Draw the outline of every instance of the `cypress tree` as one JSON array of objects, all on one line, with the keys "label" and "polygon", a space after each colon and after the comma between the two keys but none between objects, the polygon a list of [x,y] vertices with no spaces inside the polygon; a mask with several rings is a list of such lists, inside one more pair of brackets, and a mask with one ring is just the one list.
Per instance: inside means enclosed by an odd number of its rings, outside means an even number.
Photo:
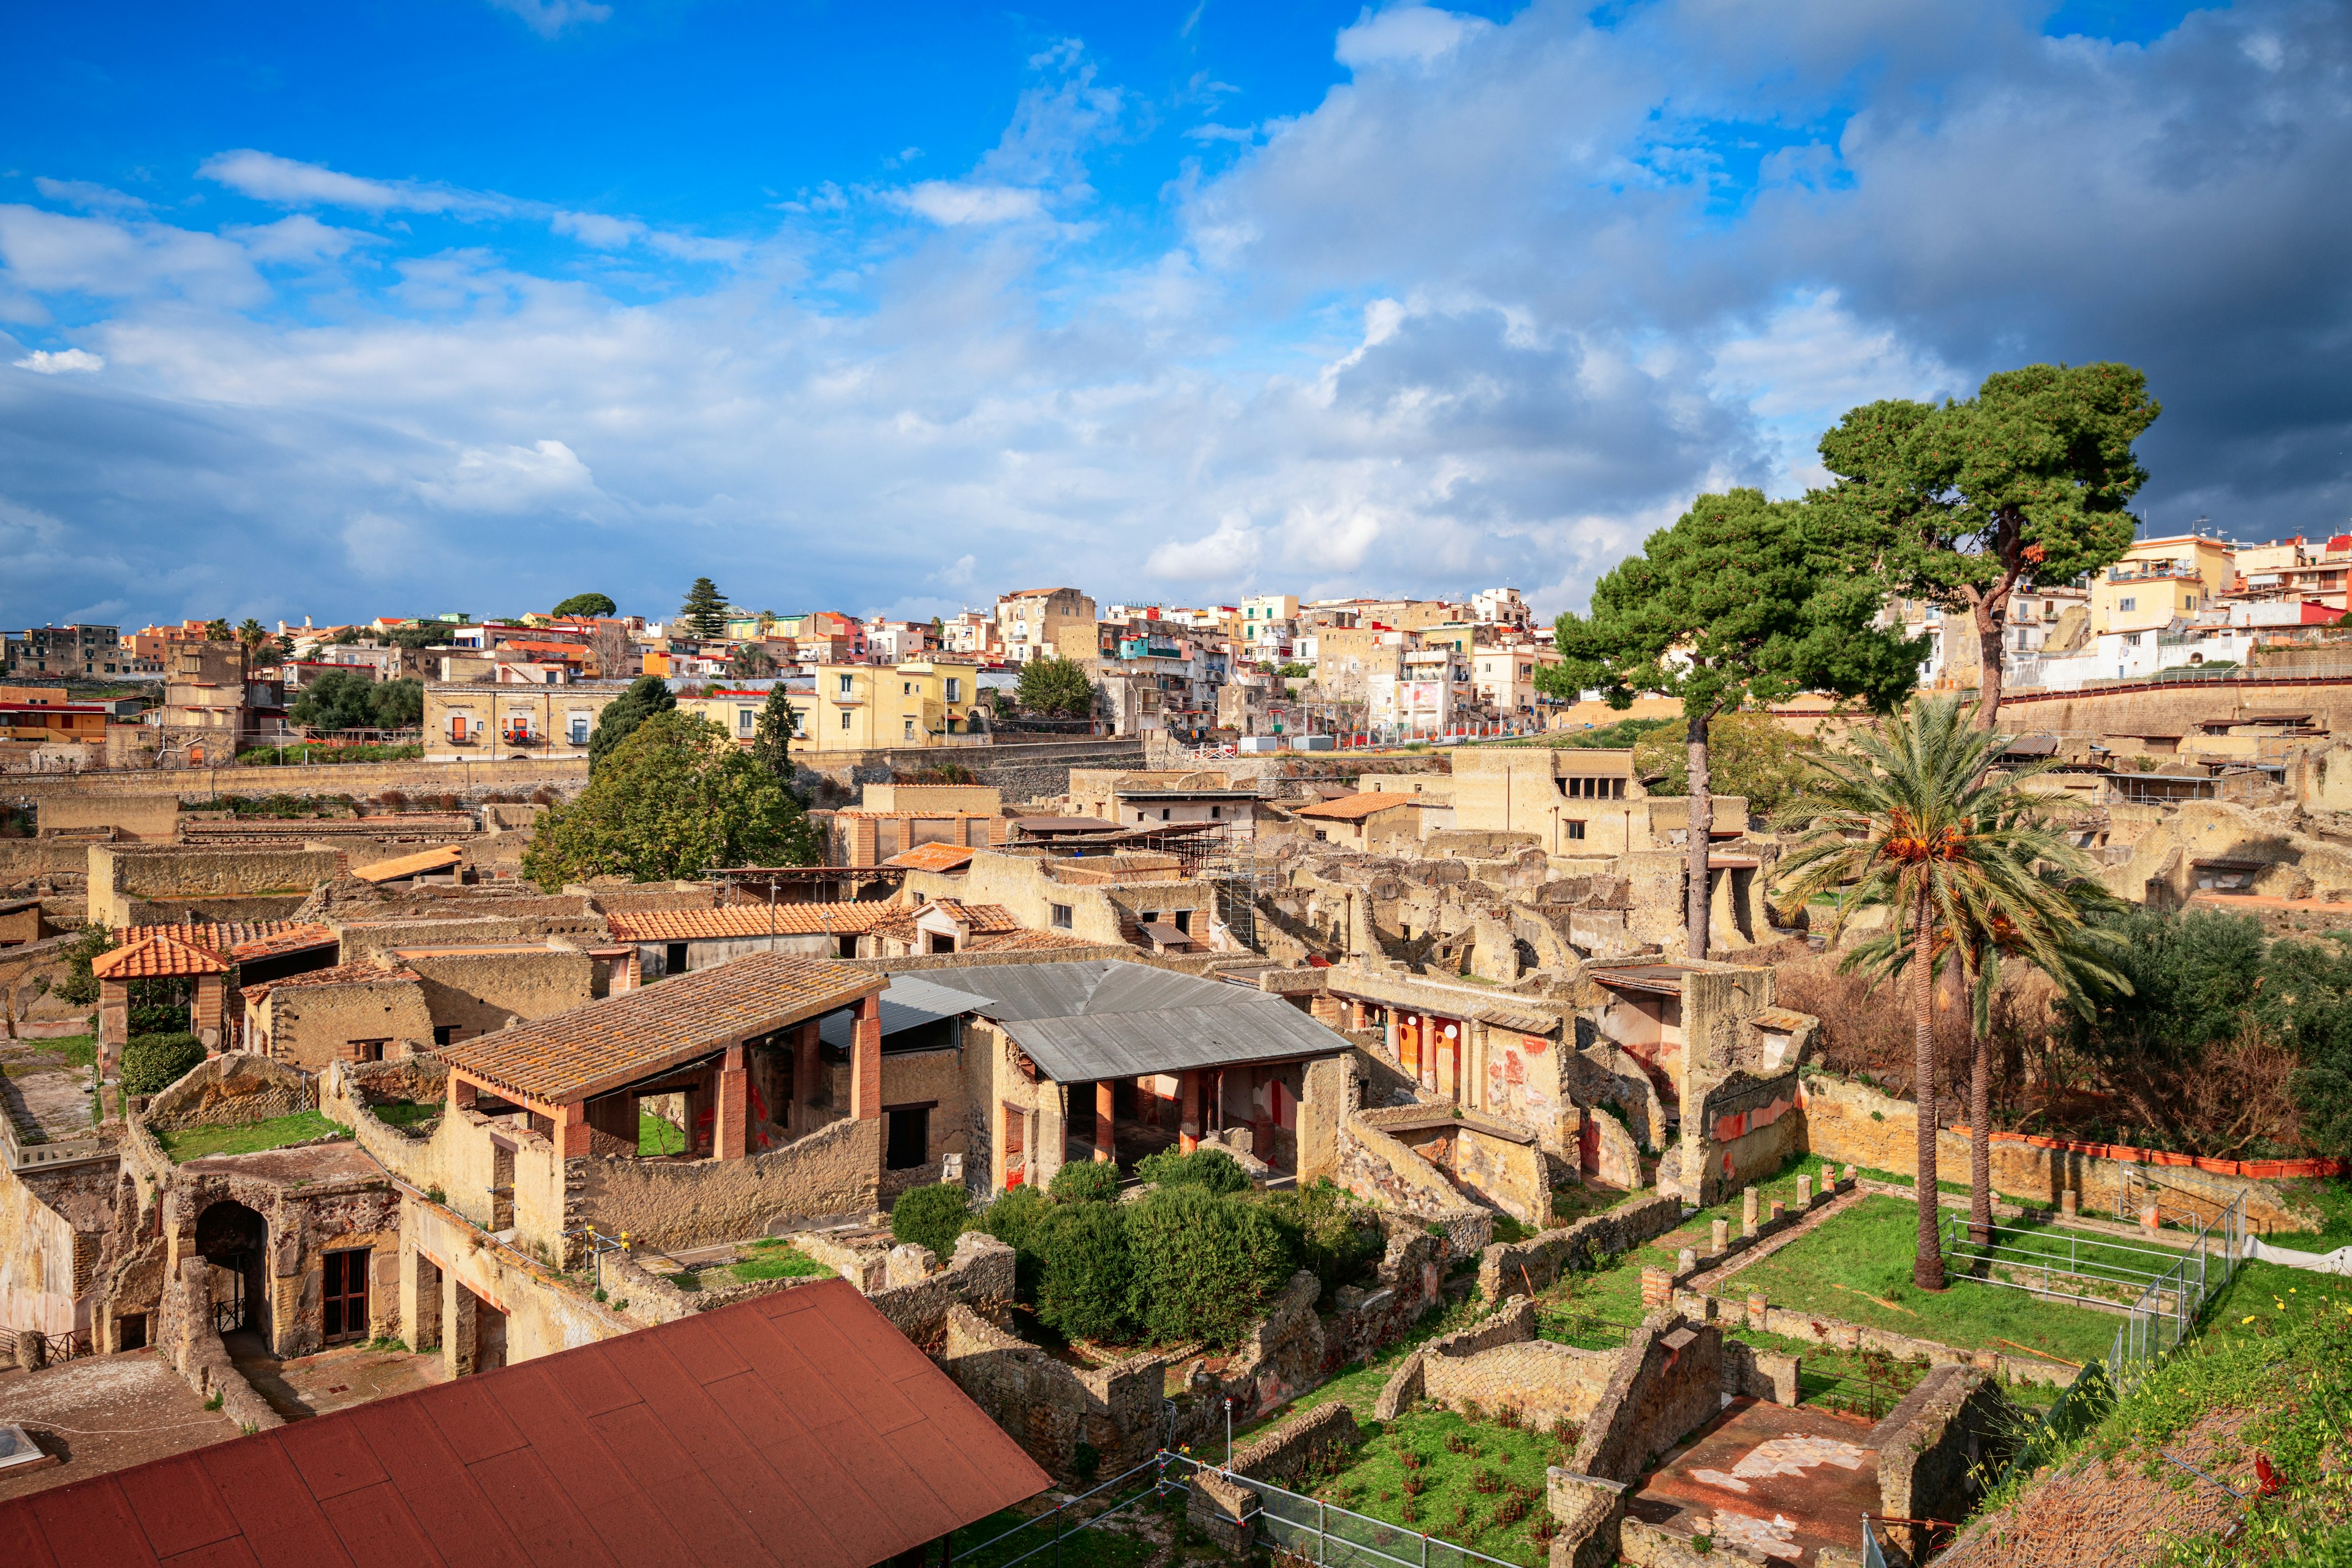
[{"label": "cypress tree", "polygon": [[593,776],[604,760],[651,715],[676,710],[676,699],[660,677],[644,676],[635,680],[625,691],[604,709],[590,739],[590,761]]}]

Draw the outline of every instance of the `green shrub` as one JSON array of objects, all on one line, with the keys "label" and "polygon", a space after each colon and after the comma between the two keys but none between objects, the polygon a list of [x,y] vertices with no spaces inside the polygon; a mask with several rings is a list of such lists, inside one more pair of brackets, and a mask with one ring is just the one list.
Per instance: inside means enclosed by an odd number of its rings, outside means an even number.
[{"label": "green shrub", "polygon": [[1134,1313],[1154,1342],[1197,1339],[1232,1344],[1247,1327],[1265,1296],[1286,1279],[1292,1270],[1292,1249],[1281,1226],[1264,1204],[1222,1197],[1202,1185],[1186,1183],[1162,1186],[1139,1204],[1123,1207],[1133,1266]]},{"label": "green shrub", "polygon": [[1087,1161],[1065,1164],[1053,1177],[1048,1189],[1050,1196],[1056,1201],[1066,1203],[1115,1201],[1119,1184],[1119,1177],[1116,1164],[1108,1162]]},{"label": "green shrub", "polygon": [[1107,1203],[1081,1202],[1055,1206],[1035,1232],[1042,1258],[1036,1301],[1040,1321],[1071,1339],[1121,1341],[1131,1333],[1129,1251],[1122,1206]]},{"label": "green shrub", "polygon": [[1325,1178],[1302,1190],[1271,1194],[1263,1203],[1288,1238],[1299,1266],[1315,1272],[1327,1296],[1360,1278],[1381,1257],[1386,1240],[1370,1209]]},{"label": "green shrub", "polygon": [[1242,1190],[1251,1185],[1248,1174],[1226,1150],[1204,1147],[1184,1155],[1172,1147],[1139,1161],[1135,1168],[1139,1177],[1161,1186],[1197,1185],[1206,1187],[1212,1194],[1226,1194]]},{"label": "green shrub", "polygon": [[965,1191],[960,1184],[938,1184],[916,1187],[899,1195],[891,1211],[891,1229],[894,1241],[928,1247],[942,1262],[950,1257],[956,1237],[968,1226],[969,1206]]},{"label": "green shrub", "polygon": [[121,1088],[125,1094],[146,1095],[155,1094],[180,1079],[205,1058],[205,1049],[193,1034],[184,1033],[134,1036],[125,1045],[121,1066]]},{"label": "green shrub", "polygon": [[1016,1256],[1016,1298],[1033,1303],[1036,1300],[1042,1267],[1041,1233],[1050,1206],[1034,1189],[1024,1185],[1003,1193],[982,1212],[979,1222],[982,1229],[1014,1249]]},{"label": "green shrub", "polygon": [[190,1022],[190,1008],[186,1004],[166,1005],[133,1005],[129,1009],[129,1032],[132,1035],[162,1035],[186,1032]]}]

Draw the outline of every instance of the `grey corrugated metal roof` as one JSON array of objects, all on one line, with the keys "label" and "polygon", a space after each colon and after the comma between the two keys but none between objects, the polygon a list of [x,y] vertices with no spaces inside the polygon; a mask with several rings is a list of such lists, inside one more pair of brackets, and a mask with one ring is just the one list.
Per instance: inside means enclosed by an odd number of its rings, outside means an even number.
[{"label": "grey corrugated metal roof", "polygon": [[1047,1075],[1062,1083],[1337,1053],[1349,1047],[1347,1040],[1276,995],[1141,964],[1094,960],[1068,963],[1003,965],[949,972],[986,986],[993,998],[974,1010],[998,1023]]},{"label": "grey corrugated metal roof", "polygon": [[[951,1016],[986,1007],[990,998],[947,987],[910,975],[895,976],[879,999],[883,1037]],[[820,1020],[819,1036],[825,1043],[845,1049],[853,1043],[854,1014],[845,1008]]]}]

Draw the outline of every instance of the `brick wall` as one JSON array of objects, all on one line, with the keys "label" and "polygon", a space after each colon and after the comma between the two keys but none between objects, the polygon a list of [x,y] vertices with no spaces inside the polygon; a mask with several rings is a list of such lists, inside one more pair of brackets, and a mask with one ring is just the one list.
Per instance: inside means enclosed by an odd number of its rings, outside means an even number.
[{"label": "brick wall", "polygon": [[1721,1331],[1710,1323],[1690,1324],[1680,1313],[1669,1309],[1652,1313],[1619,1356],[1613,1373],[1587,1425],[1568,1469],[1605,1479],[1631,1481],[1648,1468],[1652,1460],[1719,1410],[1723,1375]]},{"label": "brick wall", "polygon": [[1678,1199],[1654,1195],[1629,1199],[1606,1211],[1581,1218],[1567,1227],[1546,1231],[1519,1243],[1490,1245],[1480,1255],[1479,1287],[1488,1300],[1499,1300],[1507,1293],[1529,1289],[1539,1290],[1556,1282],[1563,1273],[1588,1268],[1591,1249],[1596,1247],[1603,1256],[1622,1254],[1681,1225],[1681,1206]]}]

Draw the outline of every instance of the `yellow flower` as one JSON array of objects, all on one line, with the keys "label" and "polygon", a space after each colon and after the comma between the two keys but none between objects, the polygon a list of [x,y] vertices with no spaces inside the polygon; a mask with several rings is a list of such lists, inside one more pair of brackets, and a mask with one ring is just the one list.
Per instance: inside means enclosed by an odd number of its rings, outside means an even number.
[{"label": "yellow flower", "polygon": [[[2251,1314],[2242,1319],[2242,1324],[2250,1324],[2256,1321],[2255,1315]],[[2352,1310],[2352,1309],[2347,1309],[2347,1310]]]}]

